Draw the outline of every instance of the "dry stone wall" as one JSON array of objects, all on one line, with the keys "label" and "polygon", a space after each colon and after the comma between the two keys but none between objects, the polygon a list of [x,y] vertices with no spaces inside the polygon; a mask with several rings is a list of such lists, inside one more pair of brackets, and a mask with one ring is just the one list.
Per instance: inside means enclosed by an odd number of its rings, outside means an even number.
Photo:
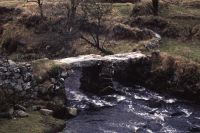
[{"label": "dry stone wall", "polygon": [[32,69],[30,64],[26,63],[24,63],[18,64],[10,60],[8,60],[4,57],[0,57],[0,99],[0,105],[11,104],[15,104],[21,101],[22,100],[29,99],[33,97],[34,97],[33,89],[32,84]]}]

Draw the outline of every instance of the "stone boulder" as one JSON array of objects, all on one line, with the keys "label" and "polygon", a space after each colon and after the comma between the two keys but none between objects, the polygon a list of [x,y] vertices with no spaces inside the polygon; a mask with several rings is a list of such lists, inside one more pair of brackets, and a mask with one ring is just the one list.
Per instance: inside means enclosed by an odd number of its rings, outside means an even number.
[{"label": "stone boulder", "polygon": [[45,109],[40,109],[40,113],[43,115],[47,115],[45,116],[52,115],[53,114],[53,110]]},{"label": "stone boulder", "polygon": [[29,115],[29,114],[22,110],[17,110],[14,112],[14,116],[17,117],[22,118],[30,116]]}]

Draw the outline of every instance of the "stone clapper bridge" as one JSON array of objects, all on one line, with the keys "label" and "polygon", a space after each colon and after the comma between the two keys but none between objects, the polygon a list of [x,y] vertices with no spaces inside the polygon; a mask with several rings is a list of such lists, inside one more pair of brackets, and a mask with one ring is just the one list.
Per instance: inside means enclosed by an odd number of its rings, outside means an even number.
[{"label": "stone clapper bridge", "polygon": [[77,57],[63,58],[65,59],[54,60],[56,64],[63,64],[74,65],[78,67],[79,65],[79,67],[84,66],[89,66],[93,64],[94,63],[95,63],[103,61],[116,62],[116,61],[118,62],[131,60],[135,60],[139,59],[144,58],[147,56],[145,55],[140,52],[132,52],[130,53],[126,53],[110,55],[104,56],[92,54],[88,55],[82,55]]},{"label": "stone clapper bridge", "polygon": [[[54,60],[55,64],[59,65],[63,65],[70,66],[70,69],[68,73],[70,73],[70,71],[77,70],[78,68],[79,74],[71,74],[67,75],[70,77],[74,75],[76,76],[73,80],[77,80],[77,78],[80,85],[75,88],[79,89],[80,88],[85,91],[94,93],[95,94],[102,95],[110,93],[113,93],[113,85],[114,85],[113,81],[122,82],[128,82],[132,84],[140,84],[141,81],[145,81],[142,79],[145,77],[146,71],[151,71],[146,69],[150,68],[150,65],[149,56],[145,55],[140,52],[133,52],[129,53],[126,53],[111,55],[104,56],[91,54],[92,55],[84,55],[76,57],[67,58],[58,60]],[[65,83],[65,87],[68,86],[74,87],[76,86],[71,85],[67,85],[67,84],[71,84],[69,82]],[[72,82],[76,82],[74,81],[69,81]],[[78,78],[77,75],[79,75],[79,77]]]}]

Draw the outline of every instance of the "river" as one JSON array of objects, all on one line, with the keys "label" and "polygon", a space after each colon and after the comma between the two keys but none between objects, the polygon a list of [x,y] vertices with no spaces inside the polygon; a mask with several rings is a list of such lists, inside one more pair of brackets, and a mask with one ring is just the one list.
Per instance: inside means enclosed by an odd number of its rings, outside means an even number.
[{"label": "river", "polygon": [[167,94],[163,94],[155,92],[144,87],[135,85],[130,87],[127,87],[113,81],[116,93],[108,95],[100,96],[87,92],[85,92],[79,89],[81,84],[80,80],[81,76],[81,70],[75,70],[71,72],[70,77],[66,79],[65,83],[66,87],[66,92],[68,100],[67,106],[72,107],[77,107],[80,111],[79,115],[73,119],[67,120],[65,130],[64,128],[63,133],[188,133],[193,132],[200,133],[200,106],[190,101],[187,101],[183,99],[176,98]]}]

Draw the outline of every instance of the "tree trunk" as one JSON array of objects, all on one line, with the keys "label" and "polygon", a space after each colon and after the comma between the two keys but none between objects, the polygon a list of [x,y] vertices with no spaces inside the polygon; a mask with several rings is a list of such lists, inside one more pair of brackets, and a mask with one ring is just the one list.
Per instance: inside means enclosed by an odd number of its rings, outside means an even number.
[{"label": "tree trunk", "polygon": [[157,16],[159,11],[159,0],[152,0],[153,12],[154,15]]},{"label": "tree trunk", "polygon": [[100,48],[100,45],[99,36],[97,32],[96,37],[96,44],[97,48]]},{"label": "tree trunk", "polygon": [[40,11],[40,15],[43,20],[44,15],[43,14],[43,9],[41,1],[42,0],[38,0],[38,6]]}]

